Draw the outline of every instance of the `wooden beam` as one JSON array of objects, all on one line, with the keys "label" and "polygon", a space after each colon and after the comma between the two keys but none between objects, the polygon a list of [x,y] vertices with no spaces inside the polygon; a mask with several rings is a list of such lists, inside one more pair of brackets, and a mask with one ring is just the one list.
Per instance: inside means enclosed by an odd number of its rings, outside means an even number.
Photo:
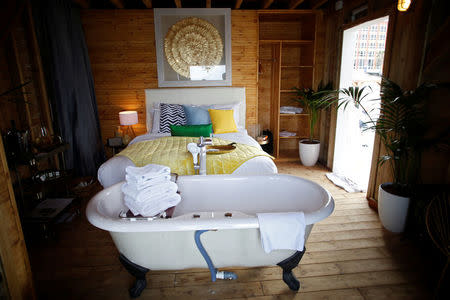
[{"label": "wooden beam", "polygon": [[27,12],[28,16],[27,21],[30,44],[30,52],[32,56],[34,64],[37,70],[37,80],[34,81],[35,87],[39,90],[39,94],[37,98],[39,103],[41,114],[41,119],[44,123],[48,130],[51,136],[54,134],[53,123],[52,123],[50,107],[47,91],[43,66],[41,58],[39,45],[37,40],[33,16],[32,15],[32,10],[31,3],[27,1]]},{"label": "wooden beam", "polygon": [[290,0],[289,3],[289,9],[294,9],[299,5],[305,1],[303,0]]},{"label": "wooden beam", "polygon": [[2,287],[2,292],[5,291],[6,299],[36,299],[29,259],[25,243],[13,189],[9,170],[2,140],[0,138],[0,215],[2,216],[0,219],[0,259],[2,263],[2,285],[6,282],[6,292]]},{"label": "wooden beam", "polygon": [[235,9],[239,9],[240,8],[243,1],[244,0],[236,0],[235,7]]},{"label": "wooden beam", "polygon": [[123,9],[125,7],[124,4],[123,0],[110,0],[110,1],[115,7],[119,9]]},{"label": "wooden beam", "polygon": [[275,0],[263,0],[262,5],[261,5],[263,9],[267,9],[274,1]]},{"label": "wooden beam", "polygon": [[211,0],[206,0],[206,8],[211,8]]},{"label": "wooden beam", "polygon": [[80,6],[80,7],[84,9],[88,9],[90,6],[90,0],[74,0],[72,1]]},{"label": "wooden beam", "polygon": [[152,7],[152,0],[142,0],[143,4],[149,9],[153,8]]},{"label": "wooden beam", "polygon": [[310,5],[312,9],[317,9],[323,5],[327,2],[329,1],[327,0],[310,0]]},{"label": "wooden beam", "polygon": [[177,8],[182,8],[181,0],[174,0],[175,4]]}]

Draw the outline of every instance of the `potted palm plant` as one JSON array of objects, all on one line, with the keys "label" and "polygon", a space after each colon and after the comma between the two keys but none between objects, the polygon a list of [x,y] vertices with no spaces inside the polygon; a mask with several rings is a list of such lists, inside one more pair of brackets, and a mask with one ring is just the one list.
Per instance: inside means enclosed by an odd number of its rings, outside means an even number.
[{"label": "potted palm plant", "polygon": [[320,150],[320,141],[313,138],[314,129],[319,117],[320,112],[338,101],[338,97],[335,97],[336,91],[332,90],[332,84],[330,83],[324,86],[320,83],[316,91],[308,88],[293,88],[296,90],[297,96],[294,100],[300,103],[309,114],[309,138],[300,140],[299,143],[299,154],[302,164],[306,166],[311,166],[315,165],[318,159]]},{"label": "potted palm plant", "polygon": [[405,91],[392,81],[386,78],[382,78],[380,93],[381,101],[378,120],[373,117],[373,111],[369,111],[364,104],[364,98],[368,95],[367,90],[371,87],[350,87],[339,91],[345,95],[341,104],[348,105],[351,101],[358,109],[359,107],[370,120],[364,123],[367,125],[366,130],[373,130],[378,134],[385,149],[386,153],[379,158],[379,165],[388,164],[392,174],[393,182],[384,183],[379,186],[378,205],[379,216],[384,227],[393,232],[403,232],[405,227],[410,198],[411,187],[417,180],[422,150],[431,144],[425,137],[425,104],[428,93],[437,86],[433,84],[423,84],[411,91]]}]

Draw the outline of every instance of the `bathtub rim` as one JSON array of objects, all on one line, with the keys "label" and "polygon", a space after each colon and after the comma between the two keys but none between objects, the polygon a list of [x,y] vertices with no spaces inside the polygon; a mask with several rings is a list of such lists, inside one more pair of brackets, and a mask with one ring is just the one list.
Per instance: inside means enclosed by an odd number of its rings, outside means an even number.
[{"label": "bathtub rim", "polygon": [[[192,218],[192,213],[188,213],[169,219],[157,219],[150,221],[132,221],[106,216],[99,211],[98,207],[103,199],[113,192],[119,189],[124,182],[123,181],[102,190],[89,200],[86,210],[86,215],[89,222],[93,225],[101,229],[112,232],[166,232],[175,231],[210,230],[244,229],[259,228],[259,224],[257,216],[235,211],[226,211],[233,213],[233,217],[229,218],[223,216],[224,212],[215,211],[213,212],[195,212],[195,214],[200,214],[200,218]],[[331,215],[334,209],[334,200],[329,192],[320,185],[310,180],[301,177],[285,174],[272,174],[268,175],[223,175],[193,176],[180,176],[178,180],[204,180],[213,176],[218,179],[231,180],[234,178],[263,177],[287,177],[305,181],[315,186],[324,191],[327,197],[326,203],[317,210],[310,212],[305,212],[305,217],[306,225],[310,225],[320,221]]]}]

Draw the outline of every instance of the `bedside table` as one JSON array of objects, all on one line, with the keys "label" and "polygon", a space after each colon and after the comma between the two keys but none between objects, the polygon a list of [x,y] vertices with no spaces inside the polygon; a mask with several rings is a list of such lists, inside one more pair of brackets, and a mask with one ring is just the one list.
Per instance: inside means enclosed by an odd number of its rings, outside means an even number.
[{"label": "bedside table", "polygon": [[121,138],[109,138],[107,141],[106,146],[110,149],[111,149],[112,156],[116,155],[119,152],[124,149],[127,145],[123,144]]}]

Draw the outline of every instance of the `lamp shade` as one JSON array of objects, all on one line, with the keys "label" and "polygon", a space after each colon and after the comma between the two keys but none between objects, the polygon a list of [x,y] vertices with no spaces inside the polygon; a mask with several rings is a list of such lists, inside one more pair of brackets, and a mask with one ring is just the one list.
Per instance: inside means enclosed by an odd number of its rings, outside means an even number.
[{"label": "lamp shade", "polygon": [[137,111],[121,111],[123,112],[119,112],[119,115],[120,125],[126,126],[124,125],[133,125],[138,123],[138,116]]}]

